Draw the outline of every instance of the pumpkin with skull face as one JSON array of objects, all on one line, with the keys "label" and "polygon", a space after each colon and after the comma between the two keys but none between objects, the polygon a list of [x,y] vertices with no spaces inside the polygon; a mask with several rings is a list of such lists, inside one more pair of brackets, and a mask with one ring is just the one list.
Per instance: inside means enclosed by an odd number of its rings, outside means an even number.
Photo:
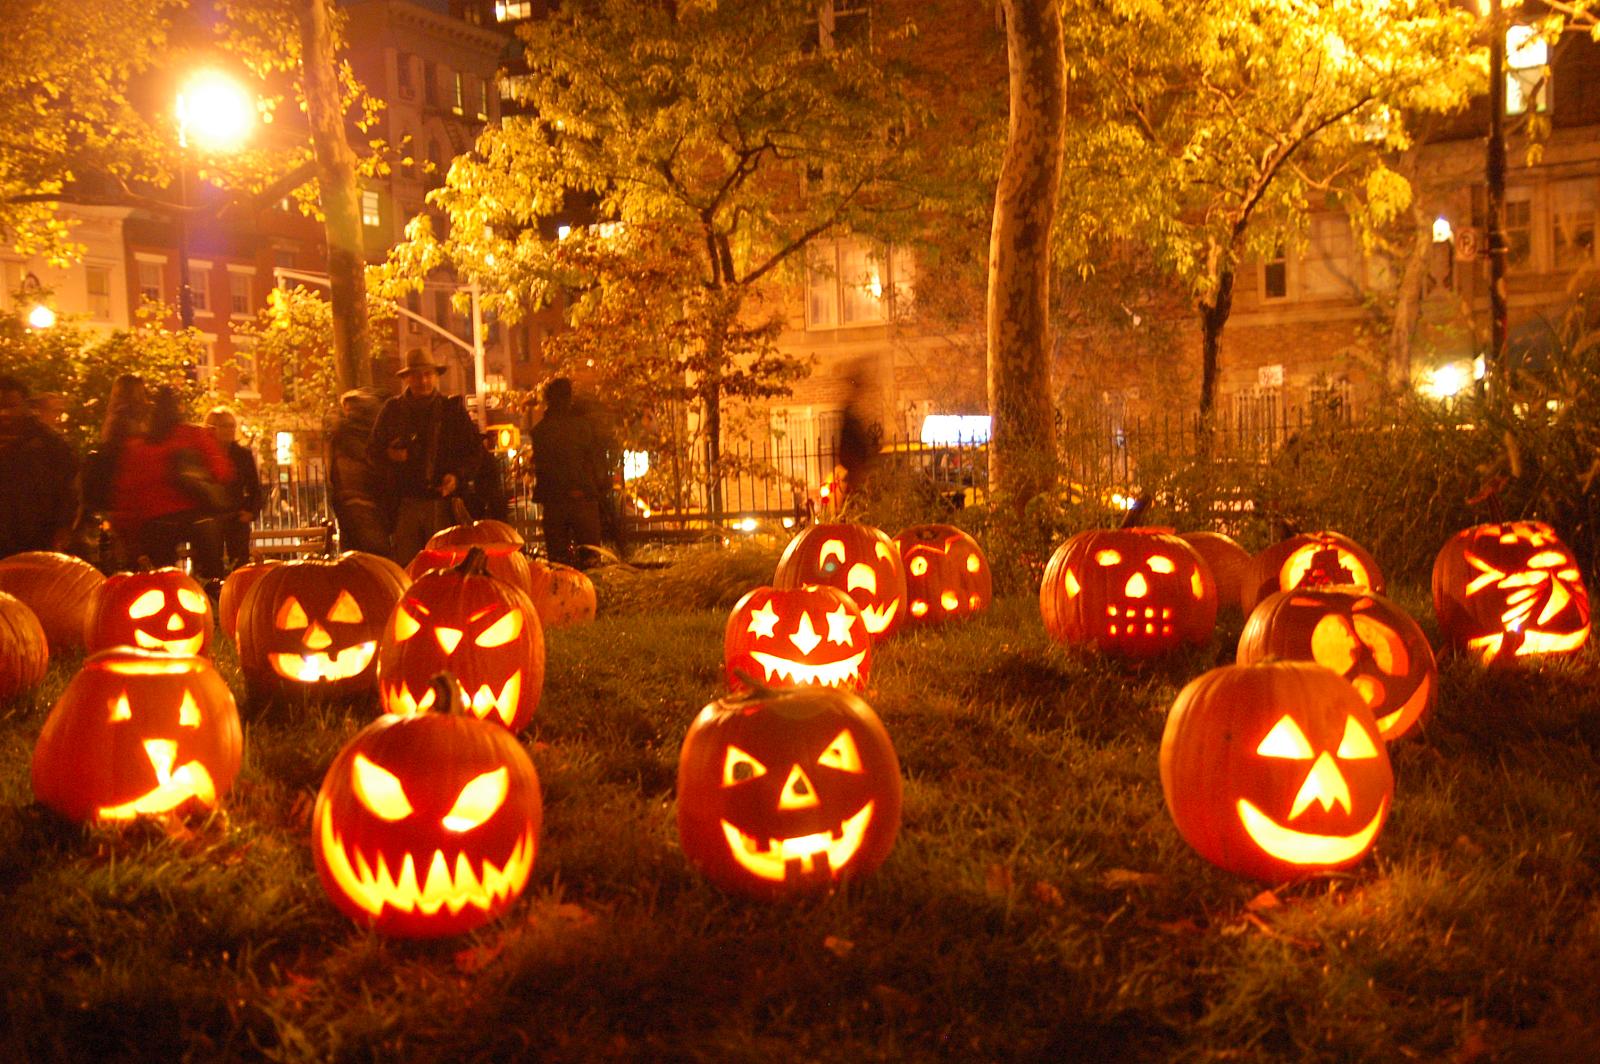
[{"label": "pumpkin with skull face", "polygon": [[528,558],[522,552],[525,540],[511,525],[492,519],[482,519],[448,527],[433,534],[407,567],[408,574],[415,580],[428,571],[450,568],[462,562],[472,548],[477,547],[486,554],[489,574],[532,594],[533,585]]},{"label": "pumpkin with skull face", "polygon": [[1241,588],[1241,604],[1247,615],[1261,599],[1276,592],[1306,587],[1331,586],[1352,586],[1370,589],[1381,594],[1385,589],[1385,579],[1375,560],[1365,549],[1348,537],[1332,531],[1293,534],[1264,550],[1252,558]]},{"label": "pumpkin with skull face", "polygon": [[1203,858],[1227,870],[1271,883],[1354,866],[1370,850],[1386,819],[1392,802],[1393,776],[1385,746],[1368,707],[1351,685],[1324,666],[1309,662],[1279,661],[1217,668],[1190,682],[1179,694],[1169,714],[1160,747],[1160,773],[1167,807],[1181,835]]},{"label": "pumpkin with skull face", "polygon": [[107,578],[97,591],[85,626],[85,643],[90,652],[121,645],[182,655],[208,654],[213,626],[212,604],[199,583],[175,566],[145,571],[117,574]]},{"label": "pumpkin with skull face", "polygon": [[14,595],[32,610],[44,631],[51,649],[57,653],[84,646],[85,630],[96,592],[107,579],[100,571],[82,559],[59,552],[29,551],[0,559],[0,591]]},{"label": "pumpkin with skull face", "polygon": [[1055,641],[1071,645],[1095,645],[1102,651],[1132,657],[1148,657],[1211,638],[1217,607],[1216,588],[1209,570],[1192,547],[1166,529],[1125,528],[1081,532],[1060,545],[1048,562],[1040,592],[1041,613],[1047,632]]},{"label": "pumpkin with skull face", "polygon": [[868,632],[876,639],[891,636],[903,621],[906,608],[906,571],[894,542],[878,528],[861,524],[821,523],[808,528],[792,538],[777,564],[773,583],[776,588],[794,588],[812,584],[834,586],[849,595],[860,608]]},{"label": "pumpkin with skull face", "polygon": [[138,817],[211,811],[229,790],[241,763],[242,731],[233,695],[215,669],[204,659],[119,647],[90,656],[53,706],[40,735],[32,759],[32,787],[37,800],[75,821],[124,822]]},{"label": "pumpkin with skull face", "polygon": [[530,600],[519,588],[489,575],[483,550],[474,547],[457,568],[424,574],[410,587],[392,612],[379,643],[377,673],[380,706],[384,712],[410,716],[429,709],[436,694],[431,679],[443,670],[452,673],[466,690],[470,710],[476,717],[494,720],[515,732],[530,722],[540,700],[545,670],[545,648],[541,624]]},{"label": "pumpkin with skull face", "polygon": [[732,611],[725,631],[725,670],[730,686],[736,691],[748,688],[745,678],[767,687],[794,687],[810,685],[864,689],[869,671],[872,642],[855,602],[835,587],[812,586],[793,589],[755,588],[742,597]]},{"label": "pumpkin with skull face", "polygon": [[1510,662],[1520,658],[1567,655],[1585,646],[1590,634],[1590,600],[1575,557],[1548,523],[1533,521],[1514,521],[1475,526],[1455,534],[1437,556],[1432,575],[1433,600],[1442,635],[1450,642],[1488,662]]},{"label": "pumpkin with skull face", "polygon": [[1402,608],[1383,596],[1362,589],[1333,587],[1301,589],[1270,595],[1253,609],[1238,642],[1238,664],[1250,664],[1271,658],[1317,662],[1344,677],[1356,689],[1373,713],[1380,735],[1388,742],[1405,735],[1432,706],[1437,690],[1437,670],[1432,650],[1419,626]]},{"label": "pumpkin with skull face", "polygon": [[469,931],[506,911],[524,891],[534,864],[542,814],[539,782],[532,762],[513,734],[501,724],[475,718],[459,685],[448,675],[437,676],[433,711],[413,716],[384,715],[355,736],[339,753],[324,778],[312,815],[314,862],[327,895],[342,912],[382,933],[405,937],[429,937]]},{"label": "pumpkin with skull face", "polygon": [[762,690],[713,702],[692,722],[682,746],[677,779],[678,829],[685,854],[713,883],[726,890],[765,900],[829,890],[842,879],[866,874],[880,865],[891,850],[901,818],[901,776],[893,747],[877,715],[858,696],[839,688],[806,687],[778,691]]},{"label": "pumpkin with skull face", "polygon": [[925,524],[906,528],[893,539],[906,570],[908,624],[930,624],[968,618],[987,608],[992,598],[992,579],[988,561],[977,541],[963,531],[947,524]]},{"label": "pumpkin with skull face", "polygon": [[253,688],[310,691],[335,697],[369,691],[375,684],[377,642],[384,623],[410,582],[403,570],[386,558],[352,550],[332,559],[311,559],[288,562],[270,568],[248,591],[238,614],[237,637],[241,669]]}]

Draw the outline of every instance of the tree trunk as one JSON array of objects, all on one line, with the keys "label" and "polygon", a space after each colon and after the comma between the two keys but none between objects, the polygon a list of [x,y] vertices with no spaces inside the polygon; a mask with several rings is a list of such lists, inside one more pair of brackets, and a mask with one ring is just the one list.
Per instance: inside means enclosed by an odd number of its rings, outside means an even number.
[{"label": "tree trunk", "polygon": [[1220,340],[1225,325],[1231,314],[1231,305],[1235,276],[1232,268],[1226,268],[1220,274],[1214,298],[1208,302],[1203,301],[1198,304],[1202,331],[1202,368],[1199,412],[1202,426],[1209,424],[1214,410],[1220,363]]},{"label": "tree trunk", "polygon": [[1396,392],[1408,389],[1411,376],[1411,347],[1420,317],[1433,244],[1431,220],[1425,217],[1421,211],[1412,207],[1413,235],[1396,287],[1396,298],[1391,325],[1387,356],[1386,378],[1390,388]]},{"label": "tree trunk", "polygon": [[365,259],[355,156],[347,140],[341,94],[329,20],[328,0],[294,0],[302,47],[303,82],[325,223],[336,373],[340,390],[373,384],[364,273]]},{"label": "tree trunk", "polygon": [[1051,236],[1063,161],[1066,92],[1064,45],[1058,0],[1003,0],[1008,46],[1009,90],[1009,128],[994,207],[988,279],[988,395],[993,427],[989,453],[991,489],[999,506],[1017,517],[1029,499],[1051,488],[1056,474],[1055,430],[1049,357],[1049,290]]}]

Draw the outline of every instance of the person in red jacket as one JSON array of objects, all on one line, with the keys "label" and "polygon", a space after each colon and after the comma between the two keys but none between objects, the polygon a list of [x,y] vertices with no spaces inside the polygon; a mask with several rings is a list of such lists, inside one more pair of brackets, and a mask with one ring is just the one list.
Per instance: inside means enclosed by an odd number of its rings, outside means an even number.
[{"label": "person in red jacket", "polygon": [[182,400],[175,388],[164,386],[155,390],[145,434],[129,438],[119,452],[112,496],[112,524],[134,559],[145,558],[157,566],[176,565],[179,544],[189,542],[193,572],[202,579],[221,579],[225,574],[220,533],[213,514],[229,500],[227,487],[234,477],[233,465],[222,453],[212,433],[183,420]]}]

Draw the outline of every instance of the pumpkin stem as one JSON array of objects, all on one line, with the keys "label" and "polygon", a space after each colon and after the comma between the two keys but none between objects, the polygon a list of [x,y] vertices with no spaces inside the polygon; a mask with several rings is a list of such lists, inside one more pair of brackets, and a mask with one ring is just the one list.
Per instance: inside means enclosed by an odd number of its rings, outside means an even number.
[{"label": "pumpkin stem", "polygon": [[1129,507],[1119,527],[1123,529],[1133,529],[1141,526],[1146,516],[1150,503],[1149,497],[1144,494],[1139,494]]},{"label": "pumpkin stem", "polygon": [[454,675],[447,671],[442,671],[434,675],[429,684],[435,695],[433,702],[435,712],[471,715],[470,703],[464,690]]},{"label": "pumpkin stem", "polygon": [[488,575],[487,562],[487,554],[481,546],[472,545],[463,560],[452,571],[464,576],[479,576]]}]

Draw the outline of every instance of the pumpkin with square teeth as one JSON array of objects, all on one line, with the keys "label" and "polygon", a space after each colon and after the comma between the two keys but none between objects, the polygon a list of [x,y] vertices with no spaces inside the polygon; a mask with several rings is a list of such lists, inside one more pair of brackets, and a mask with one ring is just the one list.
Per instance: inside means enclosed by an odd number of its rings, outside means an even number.
[{"label": "pumpkin with square teeth", "polygon": [[1389,813],[1394,781],[1386,748],[1367,705],[1350,684],[1329,669],[1311,662],[1274,661],[1213,669],[1184,686],[1170,710],[1160,747],[1160,776],[1168,810],[1181,835],[1203,858],[1226,870],[1268,882],[1279,882],[1353,866],[1369,852]]},{"label": "pumpkin with square teeth", "polygon": [[31,767],[33,792],[39,801],[75,821],[125,822],[139,817],[211,811],[228,791],[241,765],[242,731],[233,694],[209,662],[204,658],[117,647],[90,656],[54,704],[35,747]]},{"label": "pumpkin with square teeth", "polygon": [[90,653],[114,646],[130,646],[182,655],[208,655],[214,626],[211,602],[200,584],[175,566],[144,571],[114,574],[103,582],[95,594],[85,626],[84,639]]},{"label": "pumpkin with square teeth", "polygon": [[725,631],[724,650],[725,673],[733,691],[747,689],[746,678],[769,688],[813,685],[865,689],[869,672],[872,643],[856,603],[836,587],[811,586],[793,589],[755,588],[742,597],[731,612]]},{"label": "pumpkin with square teeth", "polygon": [[764,900],[829,890],[844,878],[861,876],[877,868],[889,854],[899,827],[902,779],[894,749],[877,715],[859,696],[840,688],[807,687],[782,690],[763,689],[713,702],[691,724],[681,749],[677,781],[677,822],[684,853],[714,884],[726,890]]},{"label": "pumpkin with square teeth", "polygon": [[912,625],[931,624],[968,618],[987,608],[992,598],[992,578],[988,561],[978,542],[962,530],[946,524],[925,524],[908,527],[893,538],[905,568],[907,589],[907,623]]},{"label": "pumpkin with square teeth", "polygon": [[545,671],[545,649],[541,623],[529,597],[518,588],[489,574],[484,552],[475,546],[456,568],[426,573],[411,586],[392,612],[379,642],[377,672],[381,711],[409,716],[429,709],[436,692],[431,679],[441,671],[451,671],[466,692],[471,713],[517,731],[530,721],[540,700]]},{"label": "pumpkin with square teeth", "polygon": [[792,539],[781,556],[774,575],[773,586],[784,590],[812,584],[834,586],[849,595],[860,608],[868,632],[876,639],[891,636],[903,622],[907,607],[905,568],[894,542],[878,528],[862,524],[822,523],[807,528]]},{"label": "pumpkin with square teeth", "polygon": [[404,937],[428,937],[466,932],[498,916],[514,903],[528,883],[535,860],[542,813],[539,783],[533,764],[515,736],[501,724],[479,719],[471,713],[465,694],[449,675],[436,677],[433,710],[413,716],[384,715],[360,732],[340,751],[325,776],[312,813],[314,861],[326,894],[342,912],[382,933]]},{"label": "pumpkin with square teeth", "polygon": [[1040,611],[1047,632],[1054,641],[1071,645],[1094,646],[1104,652],[1131,657],[1147,657],[1171,651],[1187,643],[1204,643],[1212,636],[1217,608],[1216,588],[1210,571],[1192,547],[1166,529],[1136,527],[1085,531],[1070,538],[1055,551],[1047,565],[1040,591]]},{"label": "pumpkin with square teeth", "polygon": [[1488,663],[1510,663],[1524,658],[1571,655],[1587,644],[1590,633],[1590,601],[1576,558],[1550,525],[1535,521],[1510,521],[1475,526],[1453,535],[1437,556],[1432,575],[1433,599],[1441,633],[1450,643]]}]

